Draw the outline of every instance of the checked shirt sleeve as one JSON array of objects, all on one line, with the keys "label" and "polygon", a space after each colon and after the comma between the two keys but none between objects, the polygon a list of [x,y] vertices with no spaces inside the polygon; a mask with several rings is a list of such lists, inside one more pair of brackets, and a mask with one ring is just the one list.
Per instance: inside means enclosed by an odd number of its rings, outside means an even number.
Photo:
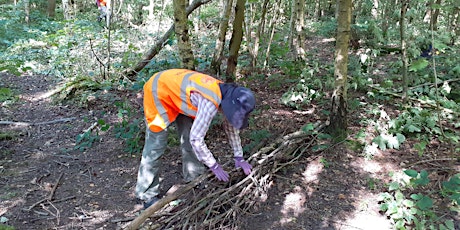
[{"label": "checked shirt sleeve", "polygon": [[227,119],[224,119],[223,126],[225,132],[229,141],[229,143],[234,153],[234,157],[243,157],[243,151],[239,134],[239,130],[235,128],[229,123]]},{"label": "checked shirt sleeve", "polygon": [[209,167],[213,166],[217,162],[213,155],[208,148],[205,142],[205,137],[211,123],[218,110],[214,104],[210,101],[206,99],[198,93],[191,93],[191,99],[192,103],[198,108],[197,113],[190,132],[190,139],[191,145],[198,159],[199,160]]}]

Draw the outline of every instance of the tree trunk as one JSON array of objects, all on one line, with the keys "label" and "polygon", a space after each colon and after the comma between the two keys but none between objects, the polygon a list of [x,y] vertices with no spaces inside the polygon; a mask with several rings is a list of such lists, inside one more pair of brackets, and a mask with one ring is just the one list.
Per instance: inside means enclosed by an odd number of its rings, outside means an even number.
[{"label": "tree trunk", "polygon": [[297,58],[305,61],[306,59],[306,55],[304,45],[305,37],[304,33],[306,32],[305,29],[304,18],[305,0],[296,0],[296,5],[295,7],[296,11],[295,36],[296,38],[294,42],[295,46],[296,59]]},{"label": "tree trunk", "polygon": [[24,18],[26,23],[28,24],[30,21],[30,4],[29,0],[25,0],[24,2],[25,18]]},{"label": "tree trunk", "polygon": [[175,25],[175,30],[176,36],[178,41],[179,55],[182,61],[182,68],[193,70],[195,70],[194,60],[194,56],[191,48],[191,44],[189,36],[188,23],[188,16],[186,12],[186,8],[187,4],[186,0],[173,0],[174,11]]},{"label": "tree trunk", "polygon": [[[289,28],[288,47],[291,49],[295,48],[294,47],[294,41],[295,31],[294,33],[296,22],[296,12],[295,8],[297,0],[291,0],[293,1],[289,1],[291,5],[290,9],[291,11]],[[321,0],[317,0],[319,1]]]},{"label": "tree trunk", "polygon": [[351,0],[339,0],[338,5],[338,22],[335,58],[335,69],[334,73],[335,81],[334,89],[332,97],[332,105],[328,130],[332,135],[341,139],[346,136],[347,125],[347,77],[348,51],[350,34],[351,14]]},{"label": "tree trunk", "polygon": [[236,68],[237,64],[238,54],[242,40],[243,34],[243,29],[244,13],[246,0],[237,0],[235,8],[235,18],[233,24],[233,30],[232,37],[230,41],[229,52],[229,56],[227,62],[227,68],[226,73],[228,82],[234,82],[236,79]]},{"label": "tree trunk", "polygon": [[278,21],[277,21],[280,15],[282,15],[282,13],[280,11],[280,4],[274,4],[273,7],[273,17],[271,17],[271,19],[269,27],[271,31],[265,54],[265,59],[263,65],[263,69],[265,70],[268,65],[270,54],[271,43],[272,43],[276,27],[276,26],[278,23]]},{"label": "tree trunk", "polygon": [[[174,23],[168,30],[153,47],[148,50],[143,56],[141,60],[137,63],[135,67],[131,69],[127,69],[126,72],[127,78],[133,81],[135,80],[135,78],[136,74],[144,68],[150,61],[163,47],[168,40],[171,35],[174,31],[175,25],[174,27]],[[207,3],[211,1],[212,0],[194,0],[191,5],[187,7],[187,15],[189,15],[194,10],[200,6]]]},{"label": "tree trunk", "polygon": [[220,66],[223,58],[223,50],[225,42],[225,37],[227,32],[230,15],[233,3],[233,0],[227,0],[226,3],[219,26],[219,32],[218,37],[216,40],[216,44],[215,49],[211,63],[210,67],[213,74],[220,74],[221,72]]},{"label": "tree trunk", "polygon": [[70,18],[70,7],[69,0],[62,0],[62,5],[63,15],[65,20],[69,20]]},{"label": "tree trunk", "polygon": [[48,0],[48,4],[47,11],[48,15],[50,18],[54,18],[55,16],[56,0]]},{"label": "tree trunk", "polygon": [[400,19],[400,38],[402,55],[402,59],[403,65],[402,64],[403,92],[403,97],[402,95],[403,100],[407,100],[408,82],[408,73],[407,71],[408,67],[408,63],[407,50],[405,36],[405,16],[407,11],[408,1],[409,0],[403,0],[401,4]]},{"label": "tree trunk", "polygon": [[[439,13],[440,12],[439,7],[436,7],[436,8],[432,14],[431,21],[431,26],[432,30],[436,31],[437,29],[437,25]],[[436,4],[440,6],[441,4],[441,0],[437,0],[436,3]]]},{"label": "tree trunk", "polygon": [[264,0],[264,2],[262,8],[262,15],[261,15],[259,24],[257,29],[255,39],[254,37],[253,53],[249,56],[251,56],[251,66],[253,69],[256,68],[259,49],[260,43],[260,37],[263,32],[265,22],[266,18],[267,7],[269,2],[269,0]]}]

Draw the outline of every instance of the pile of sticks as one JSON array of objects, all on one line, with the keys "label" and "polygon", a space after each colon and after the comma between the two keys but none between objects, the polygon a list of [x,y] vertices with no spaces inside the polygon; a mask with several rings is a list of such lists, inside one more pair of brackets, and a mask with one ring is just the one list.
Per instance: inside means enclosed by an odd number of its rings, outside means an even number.
[{"label": "pile of sticks", "polygon": [[[125,227],[127,229],[237,229],[240,222],[240,218],[251,211],[257,203],[265,199],[273,176],[280,170],[295,163],[299,157],[303,156],[316,139],[312,134],[318,132],[309,132],[297,131],[276,140],[269,145],[262,148],[252,155],[248,160],[253,166],[251,174],[243,178],[239,176],[231,177],[232,181],[228,183],[218,183],[212,174],[203,175],[191,182],[175,190],[147,209]],[[233,175],[243,173],[239,171],[230,173]],[[149,217],[149,224],[144,224]]]}]

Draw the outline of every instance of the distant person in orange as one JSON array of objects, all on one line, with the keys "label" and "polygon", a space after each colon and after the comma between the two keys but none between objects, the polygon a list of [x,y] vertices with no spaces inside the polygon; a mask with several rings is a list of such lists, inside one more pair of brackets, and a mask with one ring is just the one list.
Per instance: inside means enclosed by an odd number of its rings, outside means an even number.
[{"label": "distant person in orange", "polygon": [[108,12],[107,7],[107,1],[105,0],[96,0],[96,4],[100,12],[100,14],[98,18],[98,22],[100,22],[104,17],[104,20],[106,20]]}]

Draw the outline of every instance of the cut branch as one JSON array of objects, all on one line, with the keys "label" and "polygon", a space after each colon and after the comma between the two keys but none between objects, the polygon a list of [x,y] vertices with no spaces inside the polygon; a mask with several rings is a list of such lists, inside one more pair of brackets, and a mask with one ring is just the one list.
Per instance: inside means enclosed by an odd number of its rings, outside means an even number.
[{"label": "cut branch", "polygon": [[[149,228],[180,229],[190,229],[205,227],[209,229],[235,229],[240,221],[241,214],[250,212],[262,197],[266,197],[273,177],[277,172],[290,165],[298,163],[300,157],[311,158],[321,153],[320,150],[311,156],[307,155],[312,144],[316,143],[316,133],[325,126],[319,124],[311,134],[300,131],[278,138],[268,146],[261,149],[247,159],[254,167],[249,175],[242,177],[236,175],[243,175],[241,171],[234,168],[230,169],[230,163],[223,166],[232,176],[228,183],[218,182],[212,174],[203,175],[188,184],[181,187],[177,190],[163,198],[140,214],[136,219],[127,225],[126,229],[137,229],[149,218],[155,224]],[[180,197],[179,203],[172,207],[167,207],[170,202]],[[194,189],[199,183],[201,188]],[[305,140],[310,137],[310,141]]]}]

